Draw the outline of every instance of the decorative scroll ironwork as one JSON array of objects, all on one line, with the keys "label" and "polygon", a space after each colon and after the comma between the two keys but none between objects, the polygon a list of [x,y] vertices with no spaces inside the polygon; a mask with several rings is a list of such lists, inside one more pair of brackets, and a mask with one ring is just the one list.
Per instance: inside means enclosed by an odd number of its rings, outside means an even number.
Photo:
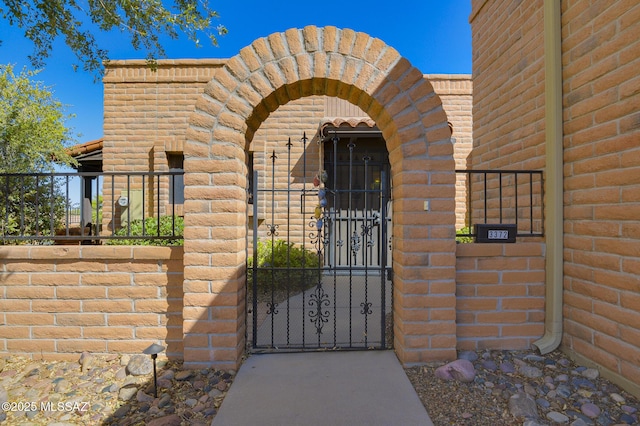
[{"label": "decorative scroll ironwork", "polygon": [[362,302],[364,303],[360,303],[360,305],[362,308],[360,312],[360,313],[364,315],[368,315],[372,314],[372,309],[371,311],[372,303],[370,302]]},{"label": "decorative scroll ironwork", "polygon": [[277,236],[279,235],[277,231],[279,227],[279,225],[277,224],[267,224],[264,226],[266,226],[268,230],[267,232],[267,236]]},{"label": "decorative scroll ironwork", "polygon": [[277,308],[279,304],[274,302],[267,302],[266,305],[268,309],[267,311],[267,315],[273,315],[278,314],[278,312]]},{"label": "decorative scroll ironwork", "polygon": [[323,307],[326,308],[332,305],[328,295],[323,288],[321,282],[319,282],[314,292],[310,295],[310,299],[308,305],[312,308],[308,314],[312,323],[314,323],[316,330],[316,334],[318,335],[322,334],[322,330],[330,315],[330,310],[323,310]]}]

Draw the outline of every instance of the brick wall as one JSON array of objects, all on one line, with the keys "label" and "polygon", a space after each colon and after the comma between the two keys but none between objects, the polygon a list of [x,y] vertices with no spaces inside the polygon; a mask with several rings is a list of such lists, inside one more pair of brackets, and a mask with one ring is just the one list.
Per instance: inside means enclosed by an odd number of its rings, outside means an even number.
[{"label": "brick wall", "polygon": [[562,44],[564,113],[565,239],[565,333],[563,343],[567,349],[597,363],[608,372],[635,384],[636,393],[640,392],[640,286],[640,92],[640,38],[640,3],[633,1],[592,2],[581,0],[562,3]]},{"label": "brick wall", "polygon": [[[472,95],[473,83],[470,75],[433,74],[425,76],[430,82],[441,100],[448,119],[453,128],[454,152],[454,158],[457,170],[466,170],[472,168],[470,157],[473,141]],[[459,174],[456,177],[456,229],[462,229],[468,221],[467,214],[467,176]]]},{"label": "brick wall", "polygon": [[474,95],[473,116],[473,140],[472,163],[475,169],[539,169],[544,167],[544,81],[542,0],[521,1],[501,0],[474,0],[471,14]]},{"label": "brick wall", "polygon": [[513,244],[458,244],[456,268],[457,323],[458,349],[465,350],[496,349],[529,349],[532,342],[540,338],[544,332],[545,276],[544,243],[533,242]]},{"label": "brick wall", "polygon": [[96,353],[138,353],[153,342],[159,342],[166,347],[166,356],[182,359],[182,335],[183,276],[182,247],[81,246],[73,247],[0,247],[0,353],[24,354],[47,359],[77,359],[78,353],[85,351]]},{"label": "brick wall", "polygon": [[[161,60],[156,71],[149,68],[144,60],[117,60],[109,62],[105,67],[104,86],[104,133],[103,170],[107,172],[143,172],[168,170],[167,152],[182,153],[189,116],[193,111],[197,100],[217,69],[226,61],[218,59],[193,59],[189,60]],[[103,214],[103,231],[107,232],[120,225],[120,214],[126,212],[116,204],[115,219],[112,224],[112,203],[105,203]],[[145,216],[155,215],[156,206],[148,186],[152,184],[146,181]],[[114,181],[116,202],[127,185],[124,177]],[[168,179],[161,183],[161,200],[167,201]],[[142,180],[138,178],[130,181],[132,190],[142,190]],[[111,200],[111,181],[104,188],[104,200]]]},{"label": "brick wall", "polygon": [[[640,145],[640,79],[637,71],[640,64],[640,5],[637,1],[621,0],[602,2],[562,0],[561,5],[562,27],[564,186],[564,334],[562,349],[582,360],[597,363],[602,373],[636,393],[640,393],[640,314],[640,263],[638,259],[640,252]],[[544,167],[543,78],[543,1],[515,2],[508,0],[474,0],[471,17],[474,59],[474,166],[495,167]]]}]

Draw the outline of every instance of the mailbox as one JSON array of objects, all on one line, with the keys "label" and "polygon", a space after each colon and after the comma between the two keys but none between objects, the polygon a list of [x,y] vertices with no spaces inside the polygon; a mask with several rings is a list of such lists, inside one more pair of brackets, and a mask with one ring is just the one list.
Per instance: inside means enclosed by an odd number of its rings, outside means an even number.
[{"label": "mailbox", "polygon": [[517,228],[516,224],[475,224],[475,243],[515,243],[516,241]]}]

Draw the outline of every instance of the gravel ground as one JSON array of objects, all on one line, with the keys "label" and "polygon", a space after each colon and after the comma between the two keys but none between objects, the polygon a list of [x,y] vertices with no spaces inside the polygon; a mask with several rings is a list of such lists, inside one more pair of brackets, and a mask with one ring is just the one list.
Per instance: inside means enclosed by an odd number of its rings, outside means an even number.
[{"label": "gravel ground", "polygon": [[[128,356],[90,357],[88,366],[78,362],[45,362],[18,357],[0,358],[0,402],[29,402],[38,405],[0,410],[0,424],[15,425],[140,425],[209,426],[234,378],[235,372],[218,371],[214,369],[184,370],[180,363],[163,361],[158,362],[158,398],[153,397],[153,384],[148,368],[139,376],[131,375],[135,362]],[[570,426],[639,424],[640,401],[599,376],[597,371],[573,363],[559,351],[542,357],[528,351],[461,352],[460,357],[472,361],[476,372],[473,382],[443,381],[435,376],[435,370],[442,364],[408,368],[406,372],[435,425],[500,425],[552,426],[566,424]],[[59,402],[80,404],[70,408],[57,409]],[[45,405],[52,407],[49,411],[42,409]]]},{"label": "gravel ground", "polygon": [[[462,353],[459,357],[472,360],[476,371],[475,379],[469,383],[436,379],[435,370],[440,364],[406,369],[407,374],[435,425],[489,425],[493,426],[510,425],[555,425],[566,424],[574,426],[640,424],[638,419],[639,401],[610,382],[600,377],[598,371],[574,364],[559,351],[541,357],[529,351],[488,351]],[[529,417],[523,415],[522,405],[515,403],[518,396],[527,403]]]}]

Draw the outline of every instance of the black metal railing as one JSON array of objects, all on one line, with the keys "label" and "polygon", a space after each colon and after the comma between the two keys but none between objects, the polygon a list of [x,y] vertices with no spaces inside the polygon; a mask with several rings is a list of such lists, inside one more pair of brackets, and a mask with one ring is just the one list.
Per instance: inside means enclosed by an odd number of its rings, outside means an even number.
[{"label": "black metal railing", "polygon": [[456,170],[459,179],[463,181],[466,194],[466,204],[465,227],[457,233],[457,237],[475,237],[475,224],[516,224],[517,237],[544,237],[544,192],[543,172],[539,170]]},{"label": "black metal railing", "polygon": [[0,244],[61,244],[74,242],[120,244],[139,244],[145,240],[161,245],[180,244],[183,236],[182,204],[176,204],[183,199],[182,172],[112,172],[0,174]]}]

